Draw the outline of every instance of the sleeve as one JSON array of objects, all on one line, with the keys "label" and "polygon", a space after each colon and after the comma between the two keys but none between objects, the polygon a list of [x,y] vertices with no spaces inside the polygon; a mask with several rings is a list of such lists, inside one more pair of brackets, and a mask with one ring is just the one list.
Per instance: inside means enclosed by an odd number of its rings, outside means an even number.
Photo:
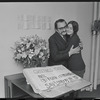
[{"label": "sleeve", "polygon": [[80,43],[79,45],[81,50],[83,50],[83,44],[81,40],[80,40],[79,44]]},{"label": "sleeve", "polygon": [[68,44],[67,50],[68,49],[70,49],[73,44],[74,46],[74,48],[78,46],[79,46],[80,39],[79,38],[77,35],[74,35],[70,40]]},{"label": "sleeve", "polygon": [[[76,37],[73,42],[74,43],[75,42],[77,46],[79,46],[81,50],[83,49],[83,45],[78,35],[76,35]],[[81,43],[81,44],[80,45],[80,43]]]},{"label": "sleeve", "polygon": [[69,57],[68,50],[60,51],[59,52],[56,44],[56,43],[54,39],[49,39],[49,43],[50,55],[54,61],[56,61],[67,60]]}]

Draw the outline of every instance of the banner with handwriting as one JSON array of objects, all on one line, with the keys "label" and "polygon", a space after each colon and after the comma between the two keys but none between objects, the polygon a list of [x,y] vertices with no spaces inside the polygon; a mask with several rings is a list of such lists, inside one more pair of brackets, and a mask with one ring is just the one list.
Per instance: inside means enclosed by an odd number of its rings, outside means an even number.
[{"label": "banner with handwriting", "polygon": [[67,85],[69,83],[77,80],[81,78],[70,71],[62,65],[55,65],[57,66],[53,66],[49,67],[51,66],[45,67],[32,68],[24,70],[24,72],[28,73],[26,74],[31,74],[30,77],[31,75],[31,80],[32,80],[35,86],[36,87],[41,90],[51,89],[57,86],[61,85],[65,85],[65,84]]}]

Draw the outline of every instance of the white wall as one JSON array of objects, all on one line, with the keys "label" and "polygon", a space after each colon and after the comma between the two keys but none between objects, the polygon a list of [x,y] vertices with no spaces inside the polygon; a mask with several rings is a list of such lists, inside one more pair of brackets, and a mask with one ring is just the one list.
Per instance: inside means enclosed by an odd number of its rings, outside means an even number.
[{"label": "white wall", "polygon": [[[82,53],[83,54],[83,58],[86,64],[86,68],[85,79],[89,80],[90,64],[90,58],[91,40],[91,36],[90,27],[92,20],[92,11],[93,3],[91,2],[52,2],[26,2],[28,3],[22,2],[24,3],[19,2],[13,3],[14,2],[10,2],[6,3],[0,3],[0,98],[1,98],[5,97],[4,88],[4,76],[21,72],[23,68],[21,66],[17,66],[13,60],[13,54],[10,47],[12,47],[13,46],[15,41],[19,40],[20,37],[23,36],[35,34],[37,34],[47,40],[54,32],[53,27],[54,21],[59,18],[64,18],[67,22],[71,20],[75,20],[79,22],[80,28],[79,35],[84,45],[84,49]],[[17,16],[22,14],[29,14],[45,16],[50,16],[52,20],[52,30],[39,30],[35,29],[25,30],[18,30],[18,23]]]}]

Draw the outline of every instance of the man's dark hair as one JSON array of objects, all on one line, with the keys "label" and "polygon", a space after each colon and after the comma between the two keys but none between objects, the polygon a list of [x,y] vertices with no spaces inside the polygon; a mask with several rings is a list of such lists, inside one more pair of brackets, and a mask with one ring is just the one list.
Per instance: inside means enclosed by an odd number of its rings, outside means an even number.
[{"label": "man's dark hair", "polygon": [[70,21],[69,23],[68,21],[68,24],[72,24],[73,29],[74,33],[77,33],[79,29],[79,27],[78,22],[74,21]]},{"label": "man's dark hair", "polygon": [[55,23],[55,29],[57,29],[57,23],[60,22],[65,22],[67,26],[67,22],[63,19],[58,19]]}]

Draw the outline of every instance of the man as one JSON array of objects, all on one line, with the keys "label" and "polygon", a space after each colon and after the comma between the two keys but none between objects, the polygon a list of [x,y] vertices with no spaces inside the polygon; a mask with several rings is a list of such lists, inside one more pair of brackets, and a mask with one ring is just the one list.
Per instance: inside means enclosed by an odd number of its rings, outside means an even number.
[{"label": "man", "polygon": [[55,23],[55,32],[49,39],[49,44],[50,56],[48,60],[48,66],[58,65],[62,64],[63,65],[67,68],[67,61],[72,54],[76,54],[79,53],[80,49],[80,47],[79,46],[75,48],[73,48],[73,44],[69,51],[67,48],[67,39],[66,38],[68,37],[65,37],[67,29],[67,24],[65,20],[63,19],[58,19]]},{"label": "man", "polygon": [[[74,46],[73,44],[70,49],[69,51],[67,47],[68,47],[68,43],[67,38],[68,38],[66,34],[67,32],[67,24],[65,20],[63,19],[58,19],[55,23],[55,32],[49,39],[49,45],[50,55],[48,61],[48,66],[58,65],[62,64],[63,65],[67,68],[68,68],[67,63],[67,62],[71,55],[79,53],[80,49],[81,50],[80,46],[82,47],[81,45],[83,44],[78,44],[80,45],[75,48],[73,48]],[[70,96],[74,96],[74,94],[72,93],[73,95]],[[66,97],[66,95],[63,96]]]}]

